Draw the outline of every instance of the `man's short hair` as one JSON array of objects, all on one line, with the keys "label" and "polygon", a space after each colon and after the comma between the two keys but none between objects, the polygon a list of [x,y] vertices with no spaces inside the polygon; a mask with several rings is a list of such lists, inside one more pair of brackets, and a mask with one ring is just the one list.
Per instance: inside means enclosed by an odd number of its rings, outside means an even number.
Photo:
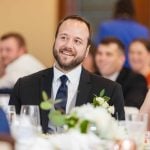
[{"label": "man's short hair", "polygon": [[92,44],[91,43],[91,39],[92,33],[91,26],[89,22],[83,18],[77,15],[72,15],[68,16],[61,20],[58,25],[56,30],[55,37],[56,38],[60,27],[64,21],[65,22],[67,20],[75,20],[85,23],[88,28],[89,32],[88,45]]},{"label": "man's short hair", "polygon": [[100,43],[98,44],[108,45],[113,43],[118,45],[120,51],[124,54],[125,54],[125,47],[123,43],[118,39],[114,37],[109,37],[102,39]]},{"label": "man's short hair", "polygon": [[26,43],[25,40],[21,34],[14,32],[9,32],[11,33],[7,33],[1,36],[0,41],[3,41],[7,39],[12,38],[16,39],[17,42],[20,47],[26,47]]}]

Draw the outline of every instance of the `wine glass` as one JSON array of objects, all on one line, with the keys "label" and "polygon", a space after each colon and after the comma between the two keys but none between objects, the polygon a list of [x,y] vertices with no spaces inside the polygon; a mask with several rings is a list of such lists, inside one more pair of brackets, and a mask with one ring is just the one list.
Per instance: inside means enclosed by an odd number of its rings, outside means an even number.
[{"label": "wine glass", "polygon": [[15,121],[16,117],[16,110],[14,105],[8,105],[5,109],[5,110],[9,124],[12,125],[13,121]]},{"label": "wine glass", "polygon": [[21,108],[21,112],[20,113],[21,117],[29,117],[30,120],[32,125],[36,127],[40,127],[40,117],[39,106],[37,105],[22,105]]},{"label": "wine glass", "polygon": [[146,114],[142,114],[136,113],[138,114],[134,114],[128,113],[130,114],[126,114],[126,119],[125,117],[126,122],[126,126],[128,133],[129,137],[135,141],[139,149],[140,148],[141,148],[144,142],[144,138],[146,129],[147,129],[148,115]]}]

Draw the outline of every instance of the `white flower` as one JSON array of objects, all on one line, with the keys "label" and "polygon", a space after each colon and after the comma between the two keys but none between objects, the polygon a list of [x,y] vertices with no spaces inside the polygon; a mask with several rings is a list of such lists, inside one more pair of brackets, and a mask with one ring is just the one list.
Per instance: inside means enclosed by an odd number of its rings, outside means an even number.
[{"label": "white flower", "polygon": [[104,102],[101,106],[104,108],[108,108],[109,106],[110,105],[106,102]]},{"label": "white flower", "polygon": [[114,106],[111,106],[107,109],[109,113],[114,114]]},{"label": "white flower", "polygon": [[98,101],[101,106],[105,101],[105,99],[101,97],[96,97],[96,101]]},{"label": "white flower", "polygon": [[[124,133],[122,129],[118,126],[118,122],[114,119],[108,111],[108,110],[111,111],[114,109],[111,107],[110,108],[107,102],[103,102],[105,103],[103,105],[98,107],[94,107],[93,105],[89,104],[84,105],[79,107],[74,108],[71,113],[71,115],[75,113],[77,118],[78,118],[82,121],[83,120],[87,120],[94,124],[96,126],[97,132],[100,138],[109,139],[119,139]],[[73,129],[70,130],[76,130],[80,131],[80,125],[79,124]]]}]

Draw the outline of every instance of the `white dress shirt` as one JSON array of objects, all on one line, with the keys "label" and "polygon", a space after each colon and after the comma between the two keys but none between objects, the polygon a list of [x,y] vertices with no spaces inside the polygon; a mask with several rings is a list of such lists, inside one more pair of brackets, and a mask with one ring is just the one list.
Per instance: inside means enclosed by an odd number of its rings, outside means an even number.
[{"label": "white dress shirt", "polygon": [[[72,102],[75,102],[76,100],[78,87],[81,73],[81,65],[77,66],[76,68],[65,74],[68,77],[67,85],[68,87],[68,95],[66,107],[66,113],[69,113],[71,109],[72,105]],[[52,88],[51,97],[53,99],[55,99],[57,91],[61,84],[60,78],[63,74],[64,76],[64,73],[59,70],[55,67],[55,66],[54,64],[54,76],[52,84]]]},{"label": "white dress shirt", "polygon": [[116,72],[111,75],[109,76],[102,76],[105,78],[113,81],[117,81],[116,80],[119,74],[119,72]]}]

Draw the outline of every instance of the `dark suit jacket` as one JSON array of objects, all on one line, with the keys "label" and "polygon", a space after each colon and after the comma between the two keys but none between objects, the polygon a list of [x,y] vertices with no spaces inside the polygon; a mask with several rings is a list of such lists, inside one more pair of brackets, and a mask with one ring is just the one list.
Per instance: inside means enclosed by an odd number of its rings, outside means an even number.
[{"label": "dark suit jacket", "polygon": [[125,101],[125,106],[133,106],[139,108],[140,108],[145,98],[147,91],[147,84],[145,79],[142,75],[134,73],[134,72],[129,69],[125,68],[123,68],[120,73],[116,81],[122,85],[123,92]]},{"label": "dark suit jacket", "polygon": [[[94,75],[88,72],[84,69],[82,69],[82,71],[79,84],[77,98],[76,102],[76,106],[79,106],[86,103],[91,102],[94,96],[94,94],[98,95],[101,90],[103,89],[107,90],[105,95],[111,98],[110,105],[114,105],[115,109],[115,113],[114,115],[118,117],[119,120],[124,119],[124,101],[122,91],[120,85],[118,84],[103,78],[96,75]],[[16,106],[17,114],[18,112],[19,114],[21,105],[38,105],[41,103],[42,99],[42,90],[45,90],[48,94],[50,98],[51,94],[51,90],[53,77],[53,68],[50,68],[39,72],[19,79],[16,84],[11,95],[9,104],[15,105]],[[44,132],[46,132],[48,127],[48,111],[41,110],[41,124]]]}]

